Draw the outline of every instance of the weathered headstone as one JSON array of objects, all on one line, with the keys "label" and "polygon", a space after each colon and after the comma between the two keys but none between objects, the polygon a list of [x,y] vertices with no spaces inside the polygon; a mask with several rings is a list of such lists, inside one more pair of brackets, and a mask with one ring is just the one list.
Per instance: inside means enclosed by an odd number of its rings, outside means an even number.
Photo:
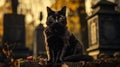
[{"label": "weathered headstone", "polygon": [[115,12],[115,8],[116,4],[113,3],[105,0],[102,0],[100,1],[93,6],[93,15],[88,18],[88,27],[89,43],[89,48],[87,50],[89,54],[90,55],[96,57],[97,57],[97,55],[101,53],[105,53],[109,55],[112,55],[114,52],[119,51],[120,51],[120,27],[119,14],[116,10]]},{"label": "weathered headstone", "polygon": [[46,54],[45,43],[44,39],[45,40],[44,34],[43,33],[44,29],[43,24],[39,24],[36,29],[36,39],[37,43],[36,41],[37,45],[37,52],[38,56],[41,55],[45,56]]},{"label": "weathered headstone", "polygon": [[4,17],[4,30],[3,41],[3,45],[6,43],[11,46],[14,46],[13,51],[13,55],[14,53],[15,58],[24,58],[29,55],[29,54],[28,50],[29,51],[25,46],[25,16],[23,15],[19,15],[17,14],[17,10],[18,0],[13,0],[11,1],[12,3],[12,9],[13,13],[11,14],[5,14]]}]

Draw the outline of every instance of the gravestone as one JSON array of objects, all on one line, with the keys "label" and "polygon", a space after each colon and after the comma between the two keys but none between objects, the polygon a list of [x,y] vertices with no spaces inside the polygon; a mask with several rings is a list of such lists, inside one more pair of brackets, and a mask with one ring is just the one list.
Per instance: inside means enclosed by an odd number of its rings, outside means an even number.
[{"label": "gravestone", "polygon": [[38,57],[40,55],[45,56],[46,55],[45,42],[45,40],[44,42],[45,38],[43,32],[45,28],[44,29],[43,24],[40,23],[37,27],[36,30],[36,39],[37,43],[36,41],[37,45],[37,51]]},{"label": "gravestone", "polygon": [[19,15],[17,14],[17,10],[18,0],[12,0],[12,7],[13,11],[12,9],[13,13],[11,14],[5,14],[4,17],[4,27],[3,42],[3,46],[6,42],[9,46],[14,46],[13,50],[13,54],[15,57],[16,58],[27,58],[25,57],[29,55],[29,51],[28,48],[25,47],[25,16],[23,15]]},{"label": "gravestone", "polygon": [[88,19],[88,32],[89,40],[88,38],[89,42],[89,48],[87,50],[89,55],[90,55],[96,58],[98,54],[99,55],[101,53],[106,53],[108,55],[112,55],[114,52],[119,51],[120,51],[120,27],[119,14],[116,10],[115,12],[115,8],[116,4],[113,3],[105,0],[100,0],[99,2],[94,5],[93,5],[92,9],[93,7],[93,15],[91,15]]}]

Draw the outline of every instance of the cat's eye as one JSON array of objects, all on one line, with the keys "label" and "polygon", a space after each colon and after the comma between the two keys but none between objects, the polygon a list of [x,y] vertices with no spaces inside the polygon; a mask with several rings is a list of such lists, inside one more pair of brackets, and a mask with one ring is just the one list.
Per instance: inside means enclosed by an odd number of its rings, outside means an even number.
[{"label": "cat's eye", "polygon": [[59,20],[63,20],[62,16],[61,18],[60,16]]},{"label": "cat's eye", "polygon": [[64,16],[60,16],[59,20],[60,22],[64,20],[66,18]]},{"label": "cat's eye", "polygon": [[52,16],[48,17],[47,21],[48,20],[51,24],[54,20],[54,19]]}]

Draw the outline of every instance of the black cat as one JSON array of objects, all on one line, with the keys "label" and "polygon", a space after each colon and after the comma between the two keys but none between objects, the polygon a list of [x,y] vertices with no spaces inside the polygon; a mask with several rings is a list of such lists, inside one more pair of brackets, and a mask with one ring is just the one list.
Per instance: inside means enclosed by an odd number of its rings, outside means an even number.
[{"label": "black cat", "polygon": [[64,58],[70,56],[80,54],[82,54],[82,46],[79,42],[75,37],[74,35],[69,32],[68,31],[66,26],[67,22],[66,17],[66,7],[64,7],[59,11],[55,11],[51,10],[48,6],[47,9],[48,14],[47,18],[47,22],[46,20],[47,27],[45,31],[44,31],[46,38],[45,36],[46,40],[46,48],[48,56],[48,59],[50,63],[59,63],[65,60],[64,59]]}]

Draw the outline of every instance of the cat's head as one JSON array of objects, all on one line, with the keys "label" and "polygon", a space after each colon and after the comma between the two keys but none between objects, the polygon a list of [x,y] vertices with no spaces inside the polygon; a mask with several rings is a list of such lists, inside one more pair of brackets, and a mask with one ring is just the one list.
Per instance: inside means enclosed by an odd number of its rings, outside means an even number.
[{"label": "cat's head", "polygon": [[51,26],[55,24],[57,25],[58,24],[65,26],[66,26],[67,22],[66,21],[66,6],[65,6],[59,11],[53,11],[51,8],[47,7],[47,12],[48,14],[47,19],[47,23],[46,21],[47,26]]},{"label": "cat's head", "polygon": [[59,11],[54,11],[48,7],[47,8],[47,14],[48,12],[47,21],[46,23],[47,25],[51,30],[53,32],[55,33],[58,32],[56,33],[60,32],[61,32],[61,33],[65,31],[66,25],[67,24],[66,17],[66,6],[65,6]]}]

